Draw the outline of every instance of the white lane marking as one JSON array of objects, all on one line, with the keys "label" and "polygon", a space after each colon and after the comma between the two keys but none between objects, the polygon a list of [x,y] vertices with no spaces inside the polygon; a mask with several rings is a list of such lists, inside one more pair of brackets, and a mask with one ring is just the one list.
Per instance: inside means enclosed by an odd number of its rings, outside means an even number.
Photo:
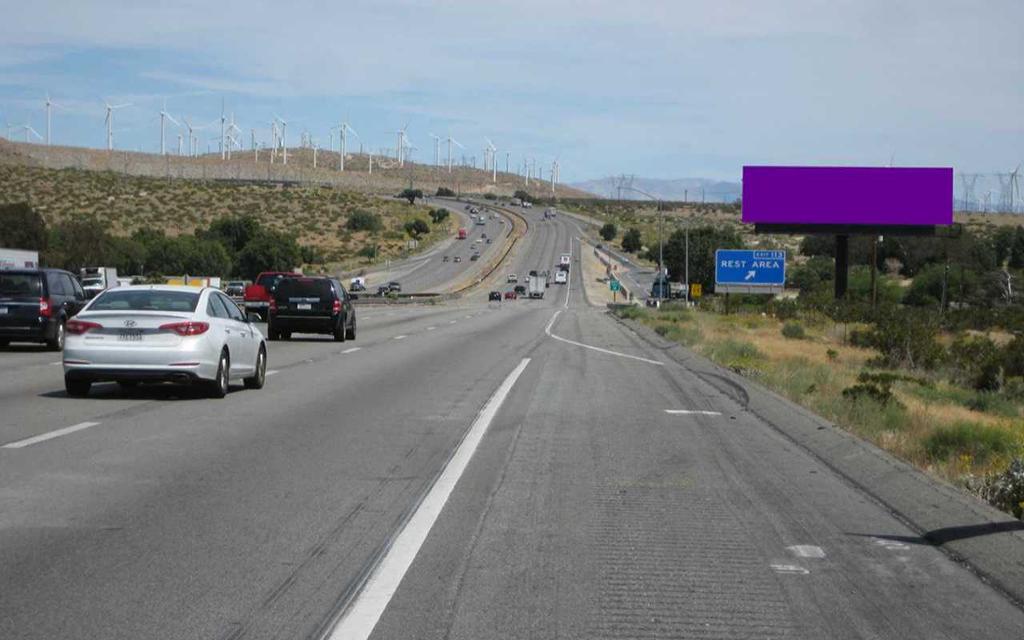
[{"label": "white lane marking", "polygon": [[398,335],[393,337],[394,340],[401,340],[406,338],[408,336],[406,335]]},{"label": "white lane marking", "polygon": [[331,640],[364,640],[369,637],[414,560],[494,418],[516,382],[529,363],[530,358],[524,358],[506,378],[484,406],[427,494],[410,518],[390,542],[389,548],[372,572],[354,600],[327,637]]},{"label": "white lane marking", "polygon": [[821,547],[812,545],[795,545],[787,547],[787,549],[796,556],[802,558],[816,558],[818,559],[827,557],[824,551]]},{"label": "white lane marking", "polygon": [[432,331],[436,329],[436,326],[430,326],[425,330],[430,331]]},{"label": "white lane marking", "polygon": [[909,549],[908,545],[902,542],[894,540],[878,538],[873,538],[875,544],[891,550],[900,550]]},{"label": "white lane marking", "polygon": [[457,322],[457,320],[453,320],[449,321],[449,324],[456,324]]},{"label": "white lane marking", "polygon": [[341,353],[344,354],[352,353],[360,350],[362,348],[360,347],[352,347],[342,351]]},{"label": "white lane marking", "polygon": [[269,377],[270,376],[276,375],[280,371],[278,370],[270,370],[266,371],[265,375]]},{"label": "white lane marking", "polygon": [[466,319],[470,319],[474,316],[470,315],[466,315],[465,317]]},{"label": "white lane marking", "polygon": [[32,437],[3,445],[3,448],[14,449],[21,448],[52,439],[95,426],[100,422],[83,422],[78,424],[42,434]]},{"label": "white lane marking", "polygon": [[570,240],[569,250],[570,260],[570,267],[567,272],[566,281],[566,295],[564,304],[564,308],[567,309],[569,308],[569,301],[571,286],[571,275],[572,253],[572,241]]},{"label": "white lane marking", "polygon": [[705,410],[680,410],[666,409],[665,412],[674,415],[699,415],[718,416],[722,415],[721,412]]},{"label": "white lane marking", "polygon": [[771,568],[778,573],[787,574],[798,574],[805,575],[811,572],[807,569],[798,565],[778,563],[776,564],[770,564]]},{"label": "white lane marking", "polygon": [[551,330],[552,326],[562,310],[558,310],[552,317],[545,329],[545,333],[550,337],[556,340],[583,348],[611,355],[644,362],[655,365],[664,366],[663,362],[623,353],[594,346],[567,339],[552,333]]},{"label": "white lane marking", "polygon": [[57,362],[52,362],[49,364],[54,365],[61,365],[64,363],[61,361],[55,361]]}]

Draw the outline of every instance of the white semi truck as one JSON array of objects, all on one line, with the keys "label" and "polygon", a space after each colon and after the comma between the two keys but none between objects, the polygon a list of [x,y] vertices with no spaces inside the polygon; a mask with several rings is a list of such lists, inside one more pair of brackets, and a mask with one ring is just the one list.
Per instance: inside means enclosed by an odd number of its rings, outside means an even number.
[{"label": "white semi truck", "polygon": [[0,248],[0,269],[8,269],[39,268],[39,257],[37,251],[28,250]]},{"label": "white semi truck", "polygon": [[115,287],[119,286],[119,281],[116,268],[110,267],[85,267],[80,269],[80,280],[87,297],[92,298],[103,291]]},{"label": "white semi truck", "polygon": [[540,274],[530,276],[528,294],[530,298],[543,298],[547,285],[547,277],[545,273],[538,273]]}]

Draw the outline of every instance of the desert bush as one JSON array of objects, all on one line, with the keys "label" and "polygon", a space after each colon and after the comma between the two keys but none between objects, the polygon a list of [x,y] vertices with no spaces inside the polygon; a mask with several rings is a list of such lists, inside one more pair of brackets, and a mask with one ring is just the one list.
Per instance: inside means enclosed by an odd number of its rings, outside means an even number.
[{"label": "desert bush", "polygon": [[610,222],[604,224],[599,231],[599,236],[606,241],[611,241],[616,237],[617,233],[617,228],[615,224]]},{"label": "desert bush", "polygon": [[805,330],[801,324],[797,322],[786,322],[783,326],[781,332],[783,336],[789,339],[804,339],[806,336]]},{"label": "desert bush", "polygon": [[639,319],[645,317],[647,314],[646,310],[638,306],[624,306],[618,308],[615,312],[620,317],[626,319]]},{"label": "desert bush", "polygon": [[1024,514],[1024,460],[1018,457],[1013,459],[1004,471],[987,476],[976,490],[981,497],[997,508],[1009,513],[1020,520]]},{"label": "desert bush", "polygon": [[456,192],[449,188],[445,187],[438,187],[435,195],[439,197],[456,197]]},{"label": "desert bush", "polygon": [[934,462],[943,462],[953,457],[969,456],[976,462],[983,463],[995,457],[1013,453],[1018,449],[1018,445],[1012,433],[1005,429],[984,424],[969,422],[959,422],[949,426],[937,427],[925,440],[923,446],[928,458]]},{"label": "desert bush", "polygon": [[383,227],[383,223],[380,216],[369,211],[359,209],[350,214],[345,227],[352,231],[366,231],[375,232],[380,231]]}]

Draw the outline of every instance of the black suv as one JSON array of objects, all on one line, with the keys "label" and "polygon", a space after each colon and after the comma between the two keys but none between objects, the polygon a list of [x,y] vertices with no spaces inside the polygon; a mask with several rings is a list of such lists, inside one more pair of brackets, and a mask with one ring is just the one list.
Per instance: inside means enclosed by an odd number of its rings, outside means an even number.
[{"label": "black suv", "polygon": [[293,277],[281,279],[269,303],[268,334],[269,340],[290,339],[292,332],[331,334],[337,342],[356,338],[356,316],[348,294],[337,279],[325,277]]},{"label": "black suv", "polygon": [[46,343],[53,350],[60,351],[64,348],[66,320],[80,311],[88,301],[82,287],[71,273],[57,269],[17,269],[13,270],[0,270],[0,347],[5,347],[14,341]]}]

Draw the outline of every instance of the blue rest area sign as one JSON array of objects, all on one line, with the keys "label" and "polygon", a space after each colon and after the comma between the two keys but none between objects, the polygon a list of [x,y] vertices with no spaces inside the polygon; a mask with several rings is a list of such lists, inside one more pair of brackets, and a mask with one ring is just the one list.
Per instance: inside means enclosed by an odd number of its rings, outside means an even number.
[{"label": "blue rest area sign", "polygon": [[720,249],[716,251],[715,266],[716,291],[723,291],[722,285],[749,288],[755,291],[759,288],[779,290],[785,283],[785,274],[786,252],[781,250],[734,250]]}]

